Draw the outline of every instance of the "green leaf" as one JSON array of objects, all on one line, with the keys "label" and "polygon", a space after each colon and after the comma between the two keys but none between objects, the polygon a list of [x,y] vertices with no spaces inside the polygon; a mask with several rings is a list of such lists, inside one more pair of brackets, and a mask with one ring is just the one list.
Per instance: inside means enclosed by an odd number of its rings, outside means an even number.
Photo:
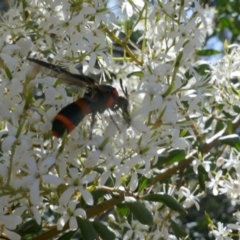
[{"label": "green leaf", "polygon": [[128,214],[129,210],[125,203],[118,203],[117,206],[117,210],[120,215],[120,216],[124,217]]},{"label": "green leaf", "polygon": [[234,105],[233,108],[234,111],[239,114],[240,112],[240,106],[236,105]]},{"label": "green leaf", "polygon": [[137,72],[133,72],[127,75],[127,78],[129,78],[133,76],[136,76],[142,78],[144,75],[142,71],[135,71]]},{"label": "green leaf", "polygon": [[168,207],[173,210],[177,212],[182,215],[186,215],[187,213],[187,212],[180,203],[175,200],[176,199],[171,196],[166,194],[150,194],[152,195],[148,195],[141,197],[141,199],[149,201],[161,202]]},{"label": "green leaf", "polygon": [[135,202],[128,202],[124,203],[129,207],[129,209],[134,216],[139,222],[143,224],[150,225],[153,223],[153,217],[151,213],[143,204],[138,201],[133,201]]},{"label": "green leaf", "polygon": [[225,126],[222,121],[217,121],[217,122],[214,132],[215,134],[222,130]]},{"label": "green leaf", "polygon": [[7,76],[10,81],[12,78],[12,74],[8,67],[5,65],[4,64],[4,69]]},{"label": "green leaf", "polygon": [[204,129],[208,129],[211,125],[214,119],[213,116],[210,116],[205,122],[205,124]]},{"label": "green leaf", "polygon": [[207,212],[205,212],[205,217],[208,223],[212,225],[214,225],[212,221],[210,216],[209,216]]},{"label": "green leaf", "polygon": [[174,84],[170,84],[172,85],[169,85],[167,89],[164,93],[165,94],[162,94],[163,99],[164,98],[168,96],[172,91],[174,87]]},{"label": "green leaf", "polygon": [[93,226],[92,221],[91,223],[88,219],[84,219],[77,217],[78,226],[80,230],[84,240],[94,240],[98,239],[98,236]]},{"label": "green leaf", "polygon": [[[178,68],[181,64],[180,65],[181,61],[181,60],[183,56],[183,51],[180,51],[176,59],[175,63],[175,67],[177,67]],[[187,42],[186,40],[184,44],[187,44]]]},{"label": "green leaf", "polygon": [[226,144],[232,147],[233,147],[239,151],[240,151],[240,139],[238,135],[236,134],[233,134],[219,138],[219,141],[224,144]]},{"label": "green leaf", "polygon": [[233,125],[232,121],[228,120],[227,123],[227,129],[229,134],[233,132]]},{"label": "green leaf", "polygon": [[221,53],[223,52],[212,49],[203,49],[201,50],[197,50],[197,54],[200,56],[210,56],[218,54],[223,54]]},{"label": "green leaf", "polygon": [[58,238],[58,240],[71,240],[74,235],[75,235],[76,231],[70,231],[66,233],[65,232],[62,236],[61,234],[61,237]]},{"label": "green leaf", "polygon": [[107,191],[100,189],[98,189],[91,192],[91,193],[93,197],[95,205],[98,201],[99,199],[100,198],[107,194]]},{"label": "green leaf", "polygon": [[[198,74],[202,76],[207,76],[205,75],[209,74],[210,69],[209,64],[205,64],[205,63],[194,67],[194,69]],[[186,79],[189,79],[193,77],[193,74],[188,70],[187,70],[184,75],[185,75]]]},{"label": "green leaf", "polygon": [[164,164],[171,164],[173,163],[182,161],[184,158],[185,160],[186,154],[185,150],[179,149],[170,149],[169,151],[165,152],[163,156],[159,156],[157,164],[154,166],[157,167],[162,166]]},{"label": "green leaf", "polygon": [[39,225],[37,223],[35,219],[32,219],[26,222],[17,229],[17,233],[21,235],[22,236],[29,234],[34,234],[39,233],[40,230],[41,232],[42,227]]},{"label": "green leaf", "polygon": [[152,180],[143,176],[139,179],[138,193],[139,193],[147,187],[151,181]]},{"label": "green leaf", "polygon": [[110,230],[107,226],[102,223],[98,221],[96,221],[92,222],[92,223],[96,231],[102,239],[107,240],[111,240],[116,238],[116,236],[113,231]]},{"label": "green leaf", "polygon": [[187,234],[185,230],[184,231],[183,227],[178,225],[175,221],[171,220],[170,219],[172,229],[174,233],[178,238],[182,238],[186,236]]},{"label": "green leaf", "polygon": [[199,165],[198,168],[198,180],[200,187],[200,189],[204,191],[205,189],[205,181],[207,176],[207,172],[206,171],[202,165]]}]

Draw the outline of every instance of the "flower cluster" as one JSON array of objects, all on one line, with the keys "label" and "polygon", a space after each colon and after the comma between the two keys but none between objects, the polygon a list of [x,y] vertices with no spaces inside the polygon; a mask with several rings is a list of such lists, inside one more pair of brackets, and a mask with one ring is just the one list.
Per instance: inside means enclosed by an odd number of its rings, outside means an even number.
[{"label": "flower cluster", "polygon": [[[213,195],[225,194],[232,200],[239,198],[239,162],[237,152],[231,151],[233,158],[212,163],[209,148],[212,136],[216,133],[214,121],[206,128],[207,118],[214,112],[216,116],[225,120],[227,114],[236,117],[235,107],[239,102],[239,98],[229,80],[237,71],[240,62],[236,60],[237,50],[233,52],[215,67],[202,60],[196,61],[195,51],[203,46],[206,35],[207,23],[202,9],[198,1],[136,1],[121,0],[116,7],[109,8],[106,0],[78,1],[50,1],[27,0],[3,13],[0,25],[0,142],[0,181],[1,185],[0,196],[0,233],[11,239],[19,239],[28,218],[34,219],[37,225],[55,224],[57,230],[65,231],[67,226],[73,232],[80,228],[82,235],[87,234],[83,226],[100,233],[99,223],[104,231],[120,239],[176,239],[188,234],[180,233],[175,229],[180,226],[179,214],[186,214],[185,209],[195,206],[198,211],[201,207],[200,198],[202,194],[199,186],[191,186],[191,179],[182,177],[185,168],[191,169],[192,174],[199,175],[205,173],[209,180],[207,187],[212,190]],[[96,78],[96,84],[105,84],[110,75],[118,78],[112,82],[122,97],[124,94],[117,79],[123,79],[123,85],[127,87],[131,121],[128,126],[118,111],[106,111],[96,117],[94,127],[90,115],[86,116],[72,132],[61,139],[53,137],[51,133],[52,121],[58,112],[65,106],[82,96],[82,89],[76,90],[73,85],[68,89],[50,71],[31,66],[27,60],[28,56],[66,68],[72,73],[79,74],[78,69],[86,75]],[[238,223],[225,227],[219,222],[217,231],[213,226],[211,233],[218,239],[227,239],[232,229],[239,230]],[[116,15],[119,10],[126,18],[126,22],[120,22]],[[225,171],[232,169],[236,172],[235,176],[228,175]],[[43,217],[51,212],[52,222]],[[137,33],[138,38],[134,43],[130,38]],[[204,74],[197,69],[201,67],[206,67]],[[120,56],[117,52],[115,43],[120,47]],[[109,214],[108,224],[104,214]],[[132,198],[134,202],[128,202],[126,198]],[[88,136],[93,131],[91,140]],[[204,141],[205,136],[210,139]]]}]

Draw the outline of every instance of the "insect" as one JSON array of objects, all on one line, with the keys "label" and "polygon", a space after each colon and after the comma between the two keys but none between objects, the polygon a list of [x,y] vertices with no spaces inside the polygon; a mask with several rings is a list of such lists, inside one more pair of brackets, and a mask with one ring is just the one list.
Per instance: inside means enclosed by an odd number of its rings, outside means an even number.
[{"label": "insect", "polygon": [[[92,131],[95,121],[95,117],[97,113],[102,113],[109,109],[113,111],[121,110],[122,116],[129,125],[131,120],[128,110],[129,103],[127,99],[128,93],[126,88],[123,88],[122,81],[120,79],[120,84],[125,97],[119,96],[118,91],[114,87],[107,85],[100,85],[90,77],[84,75],[76,74],[71,73],[60,67],[43,61],[31,58],[27,58],[33,66],[43,67],[51,70],[48,75],[54,77],[61,79],[65,84],[76,85],[84,88],[86,91],[83,97],[78,99],[72,103],[66,106],[58,112],[58,113],[54,118],[52,124],[52,134],[56,137],[61,138],[65,132],[70,133],[83,119],[86,115],[91,114],[92,116],[91,126],[90,139],[92,138]],[[110,116],[111,118],[116,125],[118,127],[111,115]]]}]

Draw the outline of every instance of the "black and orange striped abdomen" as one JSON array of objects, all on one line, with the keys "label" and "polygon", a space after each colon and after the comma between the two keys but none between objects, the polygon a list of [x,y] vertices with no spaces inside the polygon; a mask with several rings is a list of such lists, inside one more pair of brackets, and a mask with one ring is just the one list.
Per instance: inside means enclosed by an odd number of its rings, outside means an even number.
[{"label": "black and orange striped abdomen", "polygon": [[60,137],[62,137],[65,132],[70,133],[81,121],[85,116],[91,112],[91,110],[88,103],[84,98],[81,98],[63,108],[55,117],[52,124],[52,132],[53,136]]},{"label": "black and orange striped abdomen", "polygon": [[100,87],[95,89],[95,95],[91,97],[91,94],[87,93],[83,96],[85,97],[79,99],[63,108],[56,116],[53,121],[52,126],[52,135],[61,138],[65,132],[70,133],[83,119],[87,114],[91,113],[93,118],[98,113],[103,113],[105,110],[110,109],[114,110],[114,108],[119,97],[118,93],[116,89],[110,86],[106,85],[101,85]]}]

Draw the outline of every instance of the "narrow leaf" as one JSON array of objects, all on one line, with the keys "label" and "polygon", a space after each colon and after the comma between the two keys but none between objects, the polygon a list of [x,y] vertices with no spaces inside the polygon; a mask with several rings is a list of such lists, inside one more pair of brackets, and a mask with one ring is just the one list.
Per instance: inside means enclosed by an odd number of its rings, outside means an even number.
[{"label": "narrow leaf", "polygon": [[236,105],[234,105],[233,108],[234,111],[239,114],[240,112],[240,106]]},{"label": "narrow leaf", "polygon": [[139,179],[139,183],[138,192],[139,193],[146,188],[149,184],[151,180],[152,179],[147,178],[143,176]]},{"label": "narrow leaf", "polygon": [[32,219],[26,222],[18,228],[17,233],[21,235],[22,236],[29,234],[34,234],[39,233],[42,229],[43,228],[39,225],[37,223],[35,219]]},{"label": "narrow leaf", "polygon": [[147,195],[142,197],[141,199],[151,201],[161,202],[168,207],[173,210],[177,212],[182,215],[186,215],[187,213],[187,212],[180,203],[175,200],[176,199],[171,196],[166,194],[153,194],[151,195]]},{"label": "narrow leaf", "polygon": [[183,227],[178,225],[175,221],[171,220],[170,219],[172,229],[175,235],[179,238],[185,237],[187,234],[183,228]]},{"label": "narrow leaf", "polygon": [[124,203],[129,207],[129,209],[137,220],[141,223],[143,224],[150,225],[153,223],[153,218],[151,213],[143,204],[138,201],[134,201],[136,202],[128,202]]},{"label": "narrow leaf", "polygon": [[218,54],[223,54],[221,53],[223,52],[212,49],[204,49],[202,50],[198,50],[197,53],[199,56],[210,56]]},{"label": "narrow leaf", "polygon": [[199,165],[198,170],[198,179],[200,187],[200,189],[204,191],[205,189],[205,183],[207,175],[207,173],[203,166],[201,165]]},{"label": "narrow leaf", "polygon": [[70,231],[66,233],[65,233],[58,238],[58,240],[71,240],[74,235],[75,235],[76,231]]},{"label": "narrow leaf", "polygon": [[92,223],[87,219],[84,219],[77,217],[78,227],[79,227],[84,240],[94,240],[98,239],[98,236],[94,228]]},{"label": "narrow leaf", "polygon": [[133,72],[127,75],[127,78],[129,78],[133,76],[136,76],[142,78],[144,75],[142,71],[135,71],[137,72]]},{"label": "narrow leaf", "polygon": [[121,203],[117,204],[117,210],[121,217],[125,217],[128,213],[129,212],[129,208],[127,207],[125,203]]},{"label": "narrow leaf", "polygon": [[116,238],[116,236],[113,231],[110,230],[107,226],[102,223],[98,221],[96,221],[92,222],[92,223],[96,231],[102,239],[107,240],[111,240]]},{"label": "narrow leaf", "polygon": [[238,135],[236,134],[233,134],[219,138],[219,141],[224,144],[226,144],[238,150],[239,152],[240,150],[240,139]]},{"label": "narrow leaf", "polygon": [[211,125],[213,121],[214,117],[213,119],[213,116],[210,116],[205,122],[205,124],[204,129],[208,129]]},{"label": "narrow leaf", "polygon": [[186,154],[185,150],[179,149],[172,149],[164,153],[164,155],[159,157],[158,160],[158,161],[155,167],[158,167],[164,164],[171,164],[175,162],[179,162],[184,159],[185,159],[186,155]]}]

